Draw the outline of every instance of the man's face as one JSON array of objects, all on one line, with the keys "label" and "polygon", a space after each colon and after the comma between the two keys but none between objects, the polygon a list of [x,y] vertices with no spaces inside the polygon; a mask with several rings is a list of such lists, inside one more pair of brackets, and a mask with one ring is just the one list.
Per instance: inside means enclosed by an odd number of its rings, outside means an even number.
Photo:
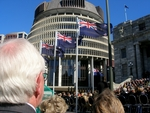
[{"label": "man's face", "polygon": [[44,78],[42,74],[41,79],[41,85],[40,83],[41,87],[41,96],[40,100],[41,102],[43,97],[44,91]]},{"label": "man's face", "polygon": [[39,89],[38,93],[39,92],[37,100],[37,107],[41,102],[43,97],[44,91],[44,80],[43,73],[41,73],[39,77],[39,87],[38,91]]}]

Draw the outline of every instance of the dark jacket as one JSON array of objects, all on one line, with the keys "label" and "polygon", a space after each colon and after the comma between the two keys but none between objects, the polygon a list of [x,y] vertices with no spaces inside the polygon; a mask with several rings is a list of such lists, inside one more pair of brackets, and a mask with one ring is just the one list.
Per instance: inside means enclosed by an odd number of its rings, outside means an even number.
[{"label": "dark jacket", "polygon": [[108,88],[108,86],[107,82],[102,81],[98,83],[97,90],[99,91],[99,95],[104,89]]},{"label": "dark jacket", "polygon": [[37,113],[35,111],[32,107],[27,104],[9,104],[7,103],[3,104],[5,103],[0,103],[0,113]]}]

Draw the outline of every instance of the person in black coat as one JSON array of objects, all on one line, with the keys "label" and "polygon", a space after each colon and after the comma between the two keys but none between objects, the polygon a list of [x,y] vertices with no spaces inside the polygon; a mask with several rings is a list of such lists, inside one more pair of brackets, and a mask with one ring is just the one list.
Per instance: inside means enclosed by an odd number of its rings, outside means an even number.
[{"label": "person in black coat", "polygon": [[100,81],[97,86],[97,90],[99,91],[99,95],[104,89],[108,88],[108,83],[104,81],[104,76],[101,76]]},{"label": "person in black coat", "polygon": [[35,113],[35,110],[28,104],[13,104],[3,103],[1,104],[0,105],[0,113]]}]

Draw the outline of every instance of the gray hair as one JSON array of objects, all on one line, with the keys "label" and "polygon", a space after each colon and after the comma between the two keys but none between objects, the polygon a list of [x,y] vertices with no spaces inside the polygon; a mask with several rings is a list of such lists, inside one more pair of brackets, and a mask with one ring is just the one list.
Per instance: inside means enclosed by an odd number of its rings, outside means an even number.
[{"label": "gray hair", "polygon": [[23,103],[28,102],[29,99],[33,94],[36,89],[36,79],[38,75],[42,72],[44,72],[45,66],[44,59],[33,45],[25,39],[12,39],[0,45],[0,102],[3,103]]}]

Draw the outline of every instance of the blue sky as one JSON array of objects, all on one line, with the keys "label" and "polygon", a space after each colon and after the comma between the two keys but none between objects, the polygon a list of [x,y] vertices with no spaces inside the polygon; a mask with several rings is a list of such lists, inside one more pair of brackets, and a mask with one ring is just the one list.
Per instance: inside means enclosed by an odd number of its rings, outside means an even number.
[{"label": "blue sky", "polygon": [[[43,2],[44,0],[4,0],[0,0],[0,8],[1,6],[0,15],[0,26],[1,26],[0,30],[0,34],[6,34],[14,32],[19,32],[24,31],[27,33],[29,33],[33,22],[34,16],[34,12],[36,8],[39,4]],[[128,9],[127,10],[127,19],[130,20],[135,20],[143,16],[150,14],[150,8],[149,3],[150,5],[150,0],[109,0],[109,7],[110,17],[110,21],[113,25],[114,26],[125,21],[125,18],[124,5],[126,5],[130,8]],[[103,9],[104,13],[105,22],[107,22],[106,13],[106,5],[105,0],[86,0],[89,2],[95,5],[95,6],[99,6]],[[45,1],[49,1],[51,0],[46,0]]]}]

